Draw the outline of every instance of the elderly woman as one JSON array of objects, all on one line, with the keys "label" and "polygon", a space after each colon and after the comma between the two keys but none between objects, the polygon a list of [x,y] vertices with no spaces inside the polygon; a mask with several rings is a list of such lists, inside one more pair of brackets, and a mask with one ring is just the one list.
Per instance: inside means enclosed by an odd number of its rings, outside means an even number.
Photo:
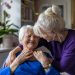
[{"label": "elderly woman", "polygon": [[[33,29],[32,26],[27,26],[27,29],[26,26],[25,26],[21,28],[19,34],[19,41],[21,45],[20,46],[22,47],[19,47],[19,46],[15,48],[15,49],[10,52],[8,58],[6,59],[5,66],[12,66],[10,65],[14,63],[11,62],[15,61],[16,58],[15,54],[20,51],[22,52],[23,50],[26,54],[26,51],[28,53],[32,51],[33,51],[33,53],[34,57],[33,57],[28,60],[38,60],[41,64],[47,73],[49,66],[50,68],[50,63],[51,63],[50,59],[50,55],[51,55],[49,51],[48,52],[46,47],[45,49],[45,47],[41,45],[43,47],[39,47],[40,45],[39,46],[38,41],[40,44],[40,39],[39,41],[40,38],[34,35]],[[58,71],[57,71],[52,67],[51,69],[51,73],[48,75],[60,75]],[[30,58],[28,57],[32,57],[30,56],[25,58],[23,57],[24,55],[23,56],[19,56],[19,59],[21,59],[21,61],[25,61],[23,60]],[[42,75],[45,73],[43,72],[42,74],[41,70],[40,73],[38,74],[36,70],[37,75],[39,75],[40,75],[41,72],[41,74]],[[34,48],[35,46],[36,45],[38,44],[37,48],[38,46],[39,48],[34,49],[36,48]],[[23,39],[24,37],[25,41],[21,39]],[[38,69],[38,68],[36,65],[37,69]],[[42,42],[45,43],[47,42]],[[23,44],[23,48],[22,46]],[[31,66],[33,66],[32,64]],[[41,69],[40,67],[39,71],[40,69]],[[34,65],[35,67],[35,64]]]},{"label": "elderly woman", "polygon": [[42,13],[40,14],[37,21],[34,26],[34,31],[35,35],[39,36],[39,37],[43,38],[48,41],[48,45],[49,44],[51,48],[51,52],[54,58],[53,63],[52,61],[52,66],[58,70],[58,71],[62,72],[66,72],[70,74],[71,75],[75,75],[75,66],[74,68],[75,64],[75,30],[70,29],[66,29],[65,26],[64,20],[63,19],[60,14],[61,14],[59,7],[55,5],[51,6],[53,7],[50,7]]},{"label": "elderly woman", "polygon": [[21,28],[19,34],[19,40],[22,45],[23,45],[23,49],[19,55],[17,53],[17,56],[11,64],[7,67],[1,69],[0,71],[0,75],[13,75],[11,74],[16,75],[45,75],[45,73],[43,67],[42,68],[41,63],[36,60],[34,56],[36,52],[36,50],[34,54],[33,53],[38,44],[39,40],[39,37],[35,36],[33,30],[32,26],[25,26]]}]

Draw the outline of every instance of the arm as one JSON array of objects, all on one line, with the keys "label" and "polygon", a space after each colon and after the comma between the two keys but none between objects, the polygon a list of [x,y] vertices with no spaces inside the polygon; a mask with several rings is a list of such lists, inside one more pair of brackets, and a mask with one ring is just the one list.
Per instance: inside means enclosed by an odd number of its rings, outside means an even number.
[{"label": "arm", "polygon": [[33,52],[32,51],[28,52],[27,53],[23,50],[16,58],[10,66],[11,72],[13,73],[18,66],[26,60],[32,57],[33,56]]},{"label": "arm", "polygon": [[12,54],[10,53],[15,54],[22,50],[18,45],[16,48],[15,47],[12,51],[11,50],[9,54]]},{"label": "arm", "polygon": [[50,67],[50,65],[52,62],[52,60],[46,56],[43,52],[44,51],[34,51],[34,53],[33,53],[35,58],[40,62],[44,69],[45,68],[46,69]]},{"label": "arm", "polygon": [[22,50],[23,50],[23,46],[20,44],[9,53],[11,53],[15,54]]},{"label": "arm", "polygon": [[[1,68],[0,71],[0,75],[12,75],[12,74],[16,69],[19,65],[29,58],[30,58],[32,53],[30,52],[26,54],[26,53],[22,51],[22,53],[21,54],[16,57],[18,58],[15,58],[15,59],[9,67]],[[18,75],[18,74],[17,73],[17,75]]]},{"label": "arm", "polygon": [[60,60],[56,59],[52,62],[52,64],[54,67],[60,71],[63,71],[73,74],[71,73],[75,74],[75,67],[74,69],[75,63],[75,56],[74,58],[75,54],[75,49],[73,49],[73,46],[70,50],[69,47],[66,49],[65,49]]},{"label": "arm", "polygon": [[50,51],[44,46],[40,46],[42,47],[37,48],[35,52],[34,50],[34,53],[33,53],[36,59],[41,63],[44,68],[45,68],[49,67],[52,62],[53,58],[52,60],[52,55]]},{"label": "arm", "polygon": [[4,67],[9,66],[13,61],[16,57],[16,53],[22,50],[21,49],[18,45],[16,48],[15,48],[11,51],[10,51],[8,56],[4,64]]}]

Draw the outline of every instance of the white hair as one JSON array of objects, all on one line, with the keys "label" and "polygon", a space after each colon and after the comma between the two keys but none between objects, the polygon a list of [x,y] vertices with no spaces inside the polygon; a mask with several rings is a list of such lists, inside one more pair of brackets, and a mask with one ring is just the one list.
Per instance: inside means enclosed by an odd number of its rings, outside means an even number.
[{"label": "white hair", "polygon": [[[63,30],[64,30],[65,26],[64,20],[63,19],[60,15],[60,10],[58,6],[54,5],[51,5],[53,6],[46,9],[48,10],[46,10],[42,13],[40,14],[36,23],[35,24],[33,30],[34,28],[34,33],[39,36],[39,34],[41,37],[42,34],[41,30],[40,29],[40,28],[44,30],[46,32],[50,32],[51,31],[55,32],[59,32]],[[40,34],[41,34],[41,35],[40,35]]]},{"label": "white hair", "polygon": [[59,7],[55,5],[51,5],[53,6],[48,8],[47,9],[44,13],[47,15],[51,14],[51,12],[57,14],[57,15],[61,15],[61,11]]},{"label": "white hair", "polygon": [[29,25],[25,25],[27,26],[22,26],[19,31],[19,42],[21,43],[24,37],[25,33],[29,31],[32,32],[33,30],[33,26]]}]

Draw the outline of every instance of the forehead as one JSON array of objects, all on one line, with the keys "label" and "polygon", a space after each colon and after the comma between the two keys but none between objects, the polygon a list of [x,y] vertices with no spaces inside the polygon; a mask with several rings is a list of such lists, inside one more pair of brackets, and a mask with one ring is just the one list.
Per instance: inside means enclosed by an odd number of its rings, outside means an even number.
[{"label": "forehead", "polygon": [[28,29],[30,30],[26,30],[25,33],[27,35],[34,35],[34,33],[32,29]]}]

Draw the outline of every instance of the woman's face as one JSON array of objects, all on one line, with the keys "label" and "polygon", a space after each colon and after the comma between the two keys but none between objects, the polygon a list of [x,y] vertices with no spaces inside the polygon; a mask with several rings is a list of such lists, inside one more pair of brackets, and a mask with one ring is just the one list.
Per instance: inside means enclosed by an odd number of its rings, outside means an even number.
[{"label": "woman's face", "polygon": [[25,34],[23,40],[23,46],[30,50],[32,50],[37,47],[39,41],[39,37],[35,36],[33,31],[29,31],[25,32]]},{"label": "woman's face", "polygon": [[55,39],[56,37],[54,32],[50,31],[52,32],[48,32],[40,28],[41,33],[42,31],[42,35],[40,35],[40,36],[49,42],[50,41],[56,40]]}]

